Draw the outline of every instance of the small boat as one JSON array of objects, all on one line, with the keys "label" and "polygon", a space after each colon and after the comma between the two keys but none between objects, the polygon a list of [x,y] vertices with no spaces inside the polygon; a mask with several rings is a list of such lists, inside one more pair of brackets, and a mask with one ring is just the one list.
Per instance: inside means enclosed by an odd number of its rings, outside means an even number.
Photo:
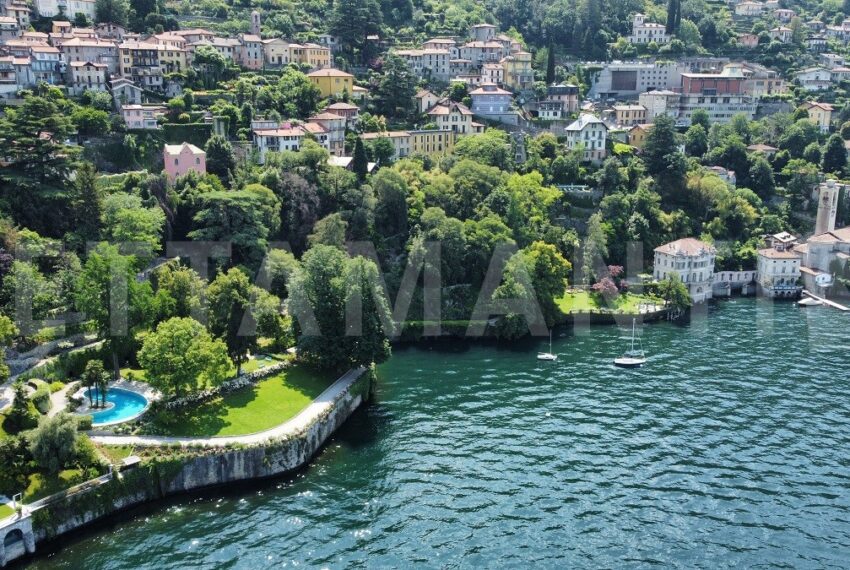
[{"label": "small boat", "polygon": [[823,305],[823,302],[817,299],[806,297],[796,302],[796,305],[801,308],[814,307]]},{"label": "small boat", "polygon": [[537,356],[537,360],[548,361],[553,361],[557,360],[557,355],[552,352],[552,332],[550,328],[549,343],[549,352],[539,352]]},{"label": "small boat", "polygon": [[630,368],[639,367],[646,362],[645,354],[642,348],[635,349],[636,329],[636,319],[633,319],[633,324],[631,342],[631,346],[629,350],[624,353],[621,357],[615,358],[613,362],[615,366]]}]

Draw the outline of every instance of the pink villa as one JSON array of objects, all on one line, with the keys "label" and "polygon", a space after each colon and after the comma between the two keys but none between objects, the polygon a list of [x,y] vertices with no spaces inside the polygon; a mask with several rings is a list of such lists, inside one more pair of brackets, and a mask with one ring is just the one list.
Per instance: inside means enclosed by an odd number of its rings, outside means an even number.
[{"label": "pink villa", "polygon": [[165,145],[163,153],[164,163],[164,167],[169,181],[174,181],[177,177],[185,175],[190,171],[194,171],[200,174],[206,174],[206,153],[201,149],[191,144],[185,142],[180,145]]}]

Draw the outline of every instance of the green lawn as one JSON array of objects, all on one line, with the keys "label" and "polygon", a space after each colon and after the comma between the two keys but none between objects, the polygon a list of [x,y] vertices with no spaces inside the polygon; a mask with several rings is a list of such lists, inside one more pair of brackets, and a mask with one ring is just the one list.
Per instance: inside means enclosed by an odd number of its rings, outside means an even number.
[{"label": "green lawn", "polygon": [[134,448],[133,446],[126,445],[118,446],[108,445],[98,446],[105,456],[106,455],[113,465],[120,465],[123,459],[133,454]]},{"label": "green lawn", "polygon": [[127,367],[128,368],[121,368],[120,373],[121,377],[127,379],[132,376],[133,381],[146,382],[146,375],[145,370]]},{"label": "green lawn", "polygon": [[0,519],[3,519],[14,514],[15,511],[9,506],[5,504],[0,504]]},{"label": "green lawn", "polygon": [[84,482],[84,477],[83,472],[79,469],[69,469],[61,471],[56,477],[48,477],[40,473],[36,473],[29,476],[29,484],[23,495],[24,502],[29,503],[61,491],[77,484]]},{"label": "green lawn", "polygon": [[622,294],[608,304],[600,294],[581,290],[569,291],[561,298],[556,301],[560,309],[567,314],[575,312],[586,312],[592,310],[604,310],[637,315],[639,303],[657,303],[661,305],[661,301],[646,296],[630,293]]},{"label": "green lawn", "polygon": [[176,436],[216,436],[248,434],[271,428],[295,416],[332,383],[336,376],[309,371],[299,366],[294,366],[281,373],[262,380],[252,387],[241,390],[180,412],[162,412],[155,418],[151,432]]}]

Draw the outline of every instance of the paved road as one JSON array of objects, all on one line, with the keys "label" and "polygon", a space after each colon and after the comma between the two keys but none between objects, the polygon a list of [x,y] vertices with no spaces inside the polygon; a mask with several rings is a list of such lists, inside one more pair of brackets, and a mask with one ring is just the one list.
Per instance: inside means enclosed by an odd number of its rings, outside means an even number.
[{"label": "paved road", "polygon": [[144,447],[153,447],[177,443],[184,446],[199,445],[214,447],[222,447],[234,444],[254,445],[292,435],[299,434],[332,406],[335,399],[346,390],[366,371],[362,367],[347,372],[322,393],[306,408],[295,417],[273,428],[258,433],[236,436],[208,437],[186,437],[119,435],[97,435],[95,431],[90,437],[95,442],[107,445],[128,445]]}]

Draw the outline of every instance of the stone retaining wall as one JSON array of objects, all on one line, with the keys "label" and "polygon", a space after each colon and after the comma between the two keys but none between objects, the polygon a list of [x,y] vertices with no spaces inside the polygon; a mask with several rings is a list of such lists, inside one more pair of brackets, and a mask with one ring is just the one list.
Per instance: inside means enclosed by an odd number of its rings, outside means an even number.
[{"label": "stone retaining wall", "polygon": [[[336,398],[329,410],[316,419],[302,432],[294,436],[259,446],[236,448],[200,448],[192,450],[180,450],[181,455],[151,462],[127,471],[109,482],[86,492],[67,497],[33,512],[31,516],[32,529],[31,534],[36,545],[44,543],[128,508],[169,496],[234,482],[278,476],[291,472],[305,465],[332,435],[368,397],[371,388],[372,374],[366,369],[363,374]],[[13,558],[0,558],[0,566],[24,554],[23,549]],[[6,529],[0,529],[0,538],[6,535]]]}]

